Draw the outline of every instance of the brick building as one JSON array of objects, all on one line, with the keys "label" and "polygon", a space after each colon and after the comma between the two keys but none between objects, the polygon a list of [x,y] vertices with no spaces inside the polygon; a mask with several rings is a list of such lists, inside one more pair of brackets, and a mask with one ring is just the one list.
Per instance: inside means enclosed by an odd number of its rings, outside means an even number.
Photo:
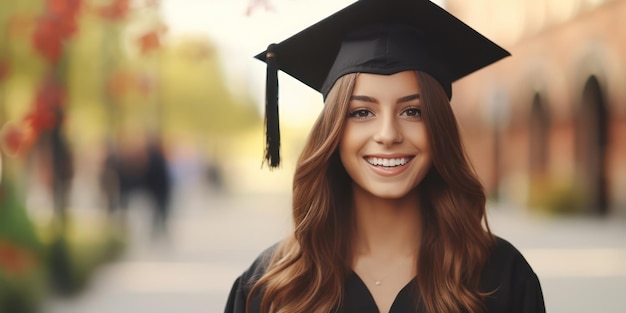
[{"label": "brick building", "polygon": [[447,0],[446,9],[511,52],[513,56],[505,59],[454,84],[453,105],[461,124],[467,149],[477,170],[491,197],[523,206],[538,207],[564,211],[578,210],[587,213],[615,216],[626,216],[626,0]]}]

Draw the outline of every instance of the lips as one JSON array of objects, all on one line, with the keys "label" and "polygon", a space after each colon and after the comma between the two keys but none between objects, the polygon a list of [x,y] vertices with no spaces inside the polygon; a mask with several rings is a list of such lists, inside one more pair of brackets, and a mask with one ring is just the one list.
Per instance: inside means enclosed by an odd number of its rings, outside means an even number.
[{"label": "lips", "polygon": [[369,164],[372,170],[379,175],[384,176],[393,176],[398,175],[405,171],[409,166],[414,156],[410,155],[394,155],[390,156],[368,156],[364,157],[365,161]]}]

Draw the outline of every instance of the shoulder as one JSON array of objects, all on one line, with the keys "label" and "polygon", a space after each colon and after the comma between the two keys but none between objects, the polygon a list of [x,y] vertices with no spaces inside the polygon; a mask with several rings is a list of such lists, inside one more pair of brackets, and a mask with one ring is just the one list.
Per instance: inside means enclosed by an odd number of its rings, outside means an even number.
[{"label": "shoulder", "polygon": [[230,313],[259,312],[260,297],[254,297],[251,299],[250,308],[248,308],[248,297],[253,287],[264,274],[279,243],[277,243],[263,251],[255,260],[235,281],[231,289],[226,305],[225,312]]},{"label": "shoulder", "polygon": [[481,290],[488,293],[487,300],[487,305],[491,312],[545,312],[543,305],[543,298],[540,284],[537,276],[530,265],[519,250],[506,240],[496,236],[494,245],[481,275]]},{"label": "shoulder", "polygon": [[500,278],[508,277],[512,279],[520,279],[522,280],[534,274],[534,273],[531,267],[520,251],[508,241],[495,235],[495,243],[491,250],[489,257],[486,263],[484,275],[498,276]]},{"label": "shoulder", "polygon": [[250,267],[245,270],[240,277],[240,281],[247,289],[251,289],[256,283],[265,273],[271,259],[279,244],[278,242],[262,251],[253,262]]},{"label": "shoulder", "polygon": [[521,266],[527,266],[528,264],[525,259],[521,252],[512,244],[507,240],[497,236],[493,236],[495,237],[495,243],[492,248],[490,256],[488,262],[492,263],[507,264]]}]

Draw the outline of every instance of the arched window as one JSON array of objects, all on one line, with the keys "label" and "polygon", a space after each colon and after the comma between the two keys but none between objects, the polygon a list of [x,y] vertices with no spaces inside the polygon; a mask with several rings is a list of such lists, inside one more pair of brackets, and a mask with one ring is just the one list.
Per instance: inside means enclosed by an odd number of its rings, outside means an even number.
[{"label": "arched window", "polygon": [[582,101],[578,111],[577,122],[576,147],[577,167],[579,182],[588,199],[587,203],[589,211],[600,214],[606,214],[608,210],[608,189],[606,175],[606,154],[608,139],[607,117],[608,118],[606,102],[599,81],[595,76],[591,76],[587,80],[584,87],[582,95]]},{"label": "arched window", "polygon": [[529,129],[529,163],[530,174],[532,180],[545,178],[548,166],[548,156],[549,134],[550,122],[549,111],[540,95],[538,93],[534,95],[529,121],[530,122]]}]

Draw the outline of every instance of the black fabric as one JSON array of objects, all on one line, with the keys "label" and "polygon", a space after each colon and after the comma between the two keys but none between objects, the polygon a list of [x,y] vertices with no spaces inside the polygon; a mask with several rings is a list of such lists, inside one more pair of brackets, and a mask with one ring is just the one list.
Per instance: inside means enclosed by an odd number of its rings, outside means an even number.
[{"label": "black fabric", "polygon": [[[428,0],[360,0],[273,46],[276,59],[279,69],[321,93],[326,97],[330,89],[338,78],[348,73],[361,72],[386,75],[408,70],[419,70],[427,72],[437,79],[451,98],[451,83],[471,73],[510,55],[510,53],[488,39],[440,7]],[[401,34],[387,31],[385,27],[390,24],[401,25],[406,29],[412,29],[415,34],[406,37],[406,31]],[[254,57],[266,62],[267,50]]]},{"label": "black fabric", "polygon": [[[544,302],[540,282],[530,266],[518,250],[505,240],[497,237],[497,242],[482,273],[481,284],[481,291],[495,291],[485,300],[489,313],[545,313]],[[261,254],[248,270],[243,273],[233,284],[226,306],[225,313],[246,313],[246,300],[252,286],[261,277],[274,250],[275,246]],[[377,313],[378,309],[369,291],[361,279],[353,272],[345,282],[344,299],[340,312]],[[390,313],[419,313],[426,312],[420,307],[416,307],[417,284],[414,279],[399,292],[391,308]],[[248,313],[259,313],[260,297],[254,297],[251,302]]]},{"label": "black fabric", "polygon": [[278,71],[274,49],[275,45],[273,44],[268,47],[266,59],[267,66],[266,85],[265,121],[266,131],[266,140],[265,159],[270,167],[271,169],[279,166],[280,162],[280,138],[279,121],[278,98]]},{"label": "black fabric", "polygon": [[451,82],[454,75],[454,70],[442,55],[451,48],[446,46],[445,41],[410,25],[392,22],[376,24],[359,29],[354,32],[347,34],[343,40],[336,58],[324,83],[321,91],[325,99],[338,77],[351,73],[369,73],[387,75],[409,70],[418,70],[428,73],[438,81],[451,99]]}]

